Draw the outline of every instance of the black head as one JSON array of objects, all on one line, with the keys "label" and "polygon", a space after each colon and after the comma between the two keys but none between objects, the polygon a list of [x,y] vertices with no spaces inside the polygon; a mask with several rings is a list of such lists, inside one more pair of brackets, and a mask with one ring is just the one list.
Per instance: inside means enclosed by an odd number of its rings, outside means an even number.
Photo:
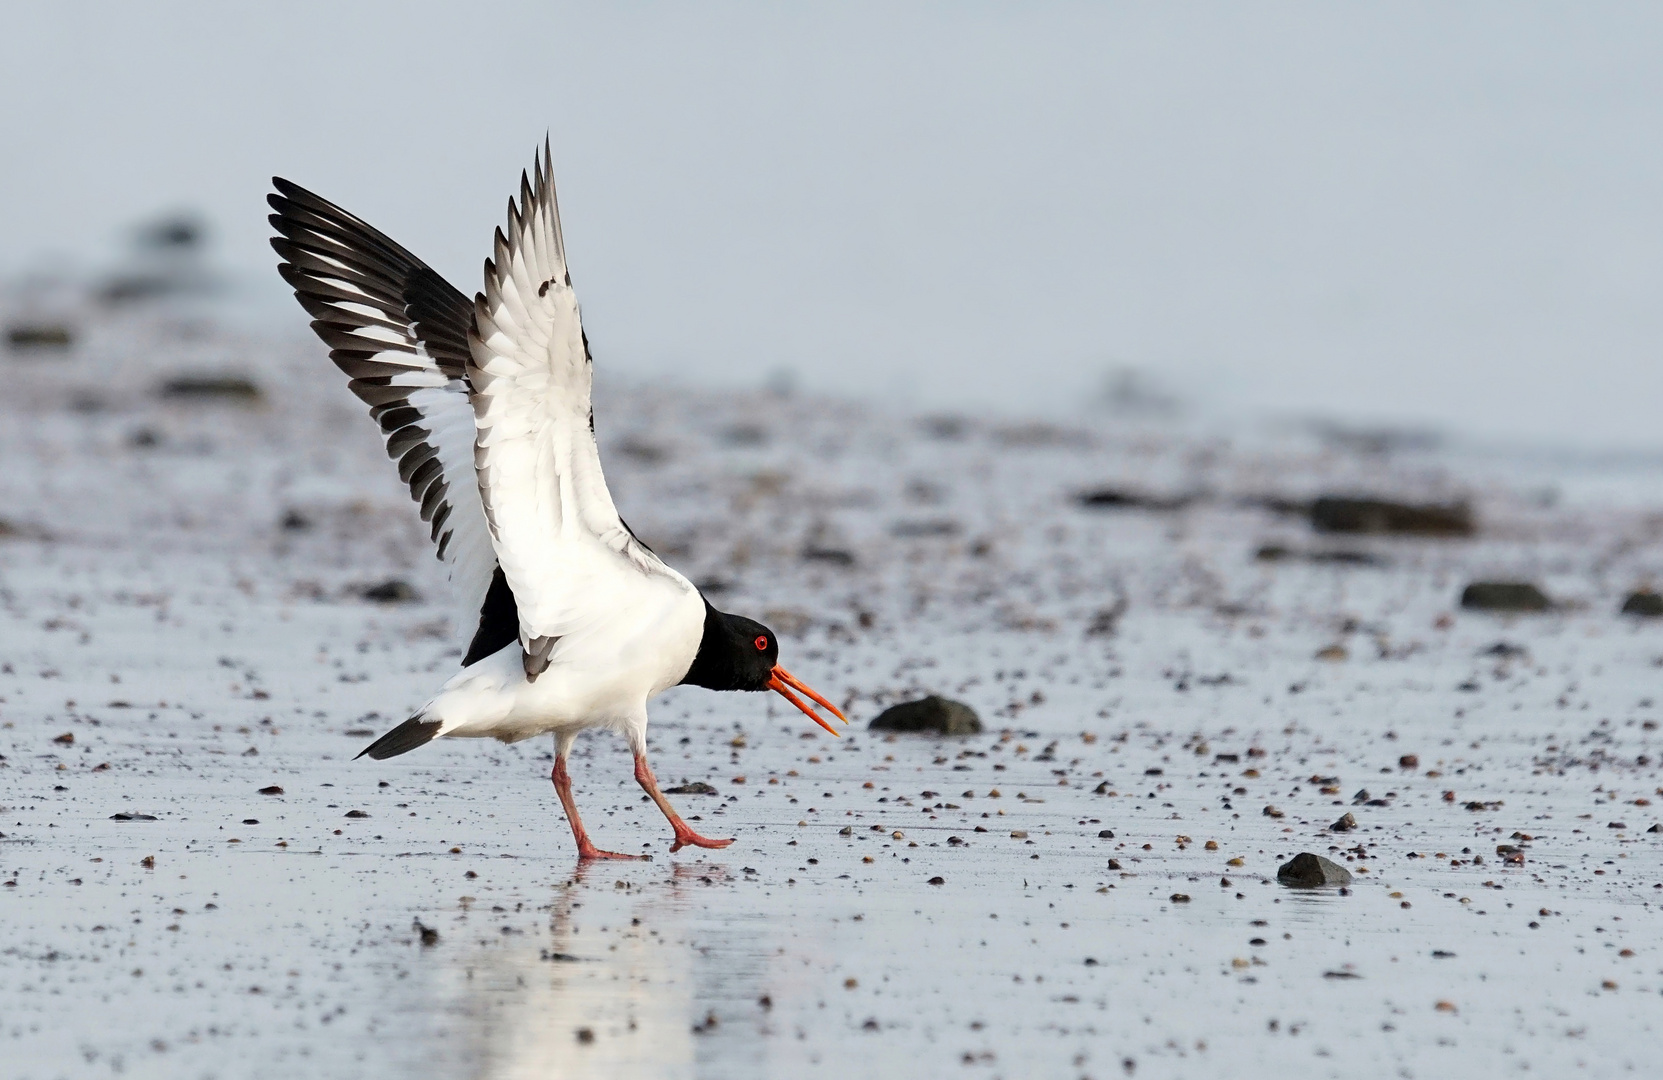
[{"label": "black head", "polygon": [[698,652],[682,683],[723,691],[760,691],[769,689],[778,656],[778,642],[773,632],[761,624],[745,617],[718,611],[707,602],[704,629]]},{"label": "black head", "polygon": [[697,654],[681,682],[720,691],[753,691],[772,690],[779,693],[828,731],[836,733],[827,721],[792,691],[801,692],[847,723],[840,710],[777,664],[778,640],[770,629],[751,619],[718,611],[707,602],[703,634]]}]

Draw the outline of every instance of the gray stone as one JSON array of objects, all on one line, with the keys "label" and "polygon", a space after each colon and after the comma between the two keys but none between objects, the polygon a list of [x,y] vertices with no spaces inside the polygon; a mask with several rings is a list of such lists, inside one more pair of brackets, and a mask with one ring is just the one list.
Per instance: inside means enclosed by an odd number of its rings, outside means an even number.
[{"label": "gray stone", "polygon": [[381,583],[363,588],[358,592],[362,599],[373,602],[387,604],[416,602],[420,600],[420,596],[410,584],[399,579],[389,579]]},{"label": "gray stone", "polygon": [[898,704],[887,709],[869,723],[869,730],[914,733],[932,733],[948,735],[965,735],[979,733],[984,729],[978,715],[968,705],[933,695],[922,699]]},{"label": "gray stone", "polygon": [[1467,585],[1461,596],[1460,606],[1467,610],[1503,612],[1544,612],[1553,609],[1552,601],[1533,583],[1507,582],[1475,582]]},{"label": "gray stone", "polygon": [[1628,596],[1621,608],[1620,614],[1651,618],[1663,616],[1663,595],[1648,590],[1636,591]]},{"label": "gray stone", "polygon": [[1310,517],[1314,530],[1320,533],[1386,534],[1440,537],[1471,537],[1476,531],[1470,507],[1466,503],[1440,504],[1411,504],[1372,499],[1325,496],[1314,501],[1310,508]]},{"label": "gray stone", "polygon": [[1302,852],[1278,869],[1277,876],[1279,882],[1288,886],[1310,888],[1328,886],[1341,886],[1351,884],[1352,874],[1337,863],[1309,852]]}]

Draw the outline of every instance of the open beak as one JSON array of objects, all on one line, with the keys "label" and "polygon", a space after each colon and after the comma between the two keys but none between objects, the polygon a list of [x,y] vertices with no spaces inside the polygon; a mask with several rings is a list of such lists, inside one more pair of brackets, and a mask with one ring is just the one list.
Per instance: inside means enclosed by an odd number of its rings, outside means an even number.
[{"label": "open beak", "polygon": [[835,729],[810,705],[794,694],[793,690],[799,691],[826,709],[847,725],[847,719],[836,706],[781,667],[777,665],[773,668],[767,688],[779,693],[828,732],[840,738],[840,733]]}]

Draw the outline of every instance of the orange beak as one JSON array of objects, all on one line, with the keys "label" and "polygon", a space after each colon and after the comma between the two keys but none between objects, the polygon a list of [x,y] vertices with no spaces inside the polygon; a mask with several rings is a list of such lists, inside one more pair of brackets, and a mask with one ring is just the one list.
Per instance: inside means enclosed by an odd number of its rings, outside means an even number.
[{"label": "orange beak", "polygon": [[840,733],[831,726],[815,709],[791,691],[799,691],[828,710],[847,725],[847,719],[836,706],[781,667],[777,665],[773,668],[767,688],[779,693],[828,732],[840,738]]}]

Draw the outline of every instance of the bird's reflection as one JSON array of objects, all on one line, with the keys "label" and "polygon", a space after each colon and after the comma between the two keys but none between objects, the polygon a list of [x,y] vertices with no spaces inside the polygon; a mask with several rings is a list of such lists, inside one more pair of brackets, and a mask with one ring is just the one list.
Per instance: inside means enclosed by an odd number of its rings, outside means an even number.
[{"label": "bird's reflection", "polygon": [[753,1074],[760,1070],[762,1053],[754,1036],[766,1026],[766,978],[771,952],[764,914],[731,912],[731,894],[725,898],[723,919],[711,919],[711,891],[728,887],[731,869],[708,863],[644,864],[592,863],[580,865],[567,881],[552,888],[547,906],[532,923],[533,905],[498,915],[476,903],[451,932],[446,948],[455,950],[447,984],[455,991],[446,1012],[465,1021],[456,1060],[461,1075],[484,1078],[681,1077]]}]

